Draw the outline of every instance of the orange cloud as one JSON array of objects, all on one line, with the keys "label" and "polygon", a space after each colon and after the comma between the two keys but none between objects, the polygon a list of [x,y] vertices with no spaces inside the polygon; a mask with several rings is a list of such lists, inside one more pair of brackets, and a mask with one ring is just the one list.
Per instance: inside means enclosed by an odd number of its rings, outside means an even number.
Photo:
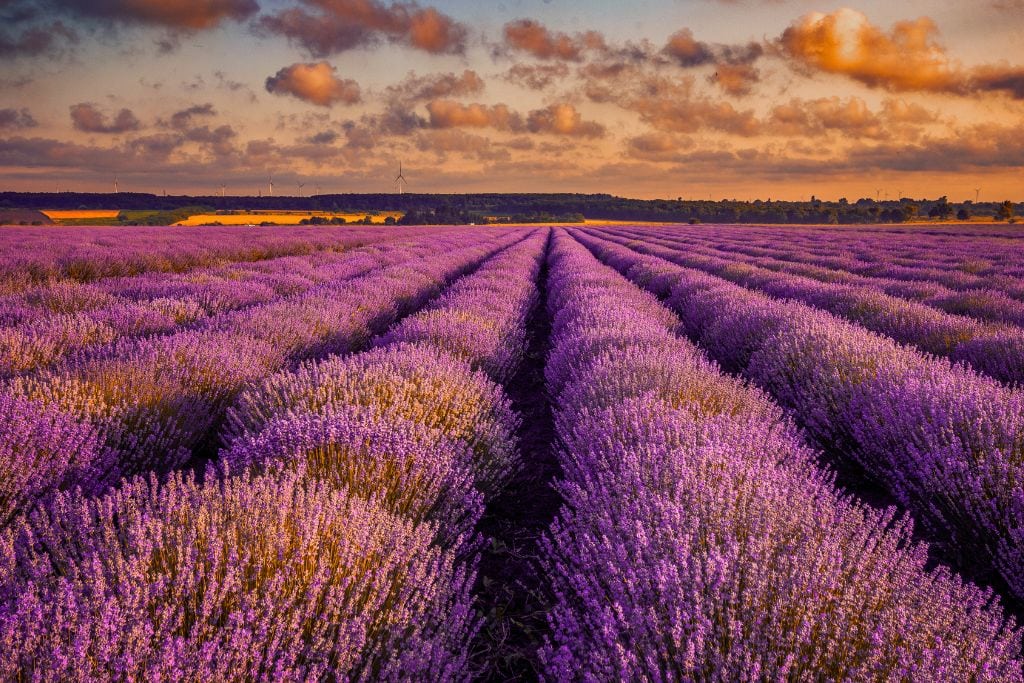
[{"label": "orange cloud", "polygon": [[358,83],[349,79],[339,79],[336,75],[336,68],[327,62],[297,63],[281,69],[273,76],[267,78],[265,86],[267,91],[276,94],[288,94],[316,105],[328,107],[340,103],[352,105],[361,101],[361,93]]},{"label": "orange cloud", "polygon": [[594,30],[571,36],[565,33],[551,31],[537,21],[526,19],[506,23],[504,30],[505,44],[512,49],[528,53],[537,58],[547,60],[580,61],[585,50],[606,48],[606,44],[602,35]]},{"label": "orange cloud", "polygon": [[505,105],[462,104],[448,100],[434,100],[427,104],[431,128],[491,128],[508,132],[529,132],[537,134],[549,134],[570,137],[602,137],[606,129],[599,123],[585,120],[572,104],[554,104],[542,109],[531,111],[525,118]]},{"label": "orange cloud", "polygon": [[716,84],[724,91],[730,95],[739,96],[749,94],[755,84],[760,81],[760,72],[750,64],[718,64],[715,73],[708,78],[709,82]]},{"label": "orange cloud", "polygon": [[830,14],[813,13],[805,16],[784,31],[779,41],[782,51],[798,64],[806,68],[844,75],[870,86],[893,91],[925,91],[964,94],[983,92],[1003,92],[1017,99],[1024,99],[1024,68],[1007,64],[987,65],[966,69],[949,57],[944,46],[938,42],[938,30],[934,22],[927,17],[897,23],[887,32],[872,24],[862,12],[844,7]]},{"label": "orange cloud", "polygon": [[427,104],[431,128],[458,128],[462,127],[479,128],[492,128],[511,131],[522,130],[524,126],[520,115],[512,111],[507,105],[499,104],[491,106],[479,104],[463,104],[448,100],[434,100]]},{"label": "orange cloud", "polygon": [[845,7],[830,14],[813,13],[806,15],[784,31],[780,40],[784,52],[800,64],[826,72],[845,75],[871,86],[900,91],[919,90],[949,92],[960,88],[961,79],[942,46],[936,42],[937,26],[927,17],[896,23],[888,33],[871,24],[865,14]]},{"label": "orange cloud", "polygon": [[527,128],[533,133],[547,133],[575,137],[602,137],[605,133],[605,127],[596,122],[583,120],[582,115],[570,104],[553,104],[544,109],[532,111],[527,118]]}]

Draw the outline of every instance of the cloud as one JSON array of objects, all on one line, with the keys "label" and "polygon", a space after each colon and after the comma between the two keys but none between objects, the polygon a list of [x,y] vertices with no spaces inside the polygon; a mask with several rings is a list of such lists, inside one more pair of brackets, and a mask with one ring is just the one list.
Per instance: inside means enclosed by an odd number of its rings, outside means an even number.
[{"label": "cloud", "polygon": [[143,24],[192,31],[212,28],[225,20],[244,20],[258,12],[259,6],[255,0],[53,0],[53,5],[82,17],[128,23]]},{"label": "cloud", "polygon": [[684,28],[670,36],[662,52],[680,66],[687,67],[695,67],[710,64],[723,65],[751,65],[764,55],[764,48],[760,43],[752,42],[740,45],[715,44],[697,41],[689,29]]},{"label": "cloud", "polygon": [[604,136],[606,131],[603,125],[596,122],[583,120],[582,116],[572,104],[552,104],[546,108],[533,111],[528,115],[526,124],[528,129],[534,133],[547,133],[565,136],[594,138]]},{"label": "cloud", "polygon": [[93,103],[80,103],[70,106],[70,114],[74,127],[80,131],[92,133],[117,134],[138,130],[141,126],[140,122],[131,110],[126,108],[121,109],[116,115],[109,117],[98,109]]},{"label": "cloud", "polygon": [[514,64],[503,76],[505,80],[531,90],[546,90],[556,81],[564,80],[570,73],[569,67],[564,63],[559,62],[550,64]]},{"label": "cloud", "polygon": [[827,72],[845,75],[871,86],[895,90],[916,90],[949,91],[956,89],[959,79],[942,46],[936,42],[937,26],[927,17],[896,23],[888,33],[871,24],[866,16],[857,10],[842,8],[830,14],[814,13],[806,15],[783,32],[780,43],[785,53],[799,64]]},{"label": "cloud", "polygon": [[1007,65],[986,65],[975,68],[968,77],[968,89],[976,91],[1004,91],[1016,99],[1024,99],[1024,67],[1015,67]]},{"label": "cloud", "polygon": [[37,122],[27,108],[17,109],[13,108],[0,109],[0,130],[15,130],[32,128],[38,126]]},{"label": "cloud", "polygon": [[505,45],[510,49],[527,53],[539,59],[546,60],[581,61],[586,50],[599,50],[606,47],[604,37],[596,31],[590,31],[573,35],[559,32],[553,32],[538,22],[530,19],[522,19],[505,24],[503,29]]},{"label": "cloud", "polygon": [[315,63],[297,63],[281,69],[273,76],[267,78],[265,86],[268,92],[278,94],[287,94],[316,105],[328,107],[340,103],[351,105],[361,101],[361,93],[358,83],[349,79],[339,79],[336,75],[336,68],[324,61]]},{"label": "cloud", "polygon": [[753,65],[764,53],[764,48],[761,44],[753,42],[743,45],[712,44],[696,40],[690,30],[684,28],[670,36],[662,52],[676,64],[685,68],[691,68],[714,64],[715,72],[707,78],[709,82],[717,85],[730,95],[739,96],[749,94],[753,85],[760,81],[760,73]]},{"label": "cloud", "polygon": [[981,92],[1003,92],[1017,99],[1024,99],[1024,68],[1007,64],[987,65],[966,69],[949,57],[945,48],[938,40],[938,30],[934,21],[927,17],[895,23],[889,32],[873,25],[862,12],[844,7],[830,14],[814,13],[806,15],[784,31],[779,41],[782,52],[801,68],[843,75],[869,86],[892,91],[923,91],[953,93],[962,95]]},{"label": "cloud", "polygon": [[696,144],[691,137],[683,137],[661,132],[652,132],[633,137],[627,140],[627,154],[634,158],[652,161],[672,161],[677,159],[680,152],[685,150],[692,149]]},{"label": "cloud", "polygon": [[177,130],[183,130],[189,128],[196,117],[214,116],[216,112],[212,103],[207,103],[200,105],[194,105],[185,109],[178,111],[171,115],[168,125]]},{"label": "cloud", "polygon": [[774,132],[795,137],[820,135],[830,131],[835,131],[847,136],[858,138],[884,139],[889,136],[889,132],[884,126],[881,117],[872,111],[864,101],[856,96],[842,99],[837,96],[808,100],[793,99],[787,104],[779,105],[773,108],[769,116],[769,124]]},{"label": "cloud", "polygon": [[663,51],[681,66],[688,67],[701,66],[715,61],[715,56],[709,44],[695,40],[690,29],[683,29],[671,35]]},{"label": "cloud", "polygon": [[662,132],[693,133],[702,130],[715,130],[748,138],[762,132],[762,126],[752,109],[738,109],[730,102],[711,99],[697,92],[694,87],[694,80],[689,77],[670,77],[647,70],[631,69],[611,71],[584,69],[580,73],[586,78],[582,92],[592,101],[614,104],[627,111],[637,113],[641,121]]},{"label": "cloud", "polygon": [[332,130],[325,130],[307,137],[302,140],[310,144],[328,145],[334,143],[340,136],[339,132]]},{"label": "cloud", "polygon": [[750,93],[754,85],[760,81],[760,72],[754,67],[748,64],[732,64],[724,63],[716,66],[716,71],[708,77],[708,81],[719,86],[728,94],[736,96],[746,95]]},{"label": "cloud", "polygon": [[259,18],[255,27],[263,34],[282,35],[301,47],[314,57],[325,57],[352,49],[376,45],[383,39],[435,54],[461,54],[465,51],[468,29],[462,24],[431,7],[422,7],[412,2],[396,2],[386,5],[376,0],[301,0],[304,7],[291,7]]},{"label": "cloud", "polygon": [[497,146],[487,137],[468,133],[455,129],[424,131],[417,136],[415,141],[416,147],[420,151],[432,153],[442,160],[446,158],[448,154],[454,153],[484,161],[506,161],[511,159],[511,154],[507,149]]},{"label": "cloud", "polygon": [[184,143],[184,139],[180,135],[160,134],[144,136],[133,139],[128,142],[128,147],[134,151],[142,153],[154,159],[160,159],[165,160]]},{"label": "cloud", "polygon": [[447,100],[436,100],[427,104],[430,126],[435,129],[458,128],[489,128],[509,132],[525,132],[573,137],[597,138],[605,134],[605,128],[600,123],[585,120],[572,104],[553,104],[545,108],[529,112],[525,118],[504,104],[491,105],[475,104],[463,104]]},{"label": "cloud", "polygon": [[13,30],[0,31],[0,57],[12,58],[23,57],[34,57],[48,54],[53,55],[61,53],[67,45],[77,44],[79,38],[77,33],[58,20],[46,26],[35,25]]},{"label": "cloud", "polygon": [[434,100],[427,104],[430,126],[434,128],[491,128],[508,131],[522,131],[525,127],[522,117],[504,104],[491,105],[475,104],[463,104],[449,100]]},{"label": "cloud", "polygon": [[888,122],[899,124],[926,124],[938,122],[939,118],[937,113],[915,103],[909,103],[902,99],[888,98],[882,102],[882,115]]},{"label": "cloud", "polygon": [[389,86],[386,90],[386,97],[403,102],[412,102],[443,98],[458,97],[479,94],[485,89],[485,82],[475,71],[467,69],[462,74],[448,73],[420,76],[410,73],[405,80],[396,85]]}]

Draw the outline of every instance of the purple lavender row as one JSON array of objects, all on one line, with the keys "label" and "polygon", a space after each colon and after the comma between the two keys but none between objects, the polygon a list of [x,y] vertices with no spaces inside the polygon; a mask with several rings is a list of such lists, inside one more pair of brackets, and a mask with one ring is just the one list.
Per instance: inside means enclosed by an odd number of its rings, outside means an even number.
[{"label": "purple lavender row", "polygon": [[[775,247],[760,255],[771,256],[778,251],[789,260],[802,261],[867,277],[880,278],[890,282],[892,287],[902,286],[912,291],[917,287],[939,284],[954,291],[966,292],[982,289],[999,291],[1017,299],[1024,298],[1024,264],[1015,241],[1006,239],[992,240],[970,234],[946,239],[930,234],[919,234],[905,229],[864,240],[851,240],[846,231],[829,228],[804,229],[790,228],[760,229],[750,226],[716,228],[715,233],[721,232],[722,237],[748,249],[752,240],[759,240],[771,245],[782,243],[785,247]],[[706,227],[700,231],[682,227],[672,231],[673,236],[687,236],[699,239],[708,237]],[[836,254],[837,245],[843,250]]]},{"label": "purple lavender row", "polygon": [[[982,286],[976,284],[968,288],[952,289],[936,282],[917,280],[902,280],[877,276],[860,275],[850,271],[847,257],[830,255],[818,258],[806,251],[751,246],[751,235],[736,235],[732,238],[717,229],[714,234],[701,237],[685,237],[662,231],[652,234],[673,243],[668,246],[685,246],[687,253],[729,259],[736,263],[742,263],[831,283],[868,287],[883,293],[917,302],[951,314],[970,316],[981,320],[1024,325],[1024,280],[1003,275],[987,278]],[[618,231],[618,234],[628,234],[642,240],[652,235],[651,231]],[[944,273],[953,278],[962,273],[952,265]]]},{"label": "purple lavender row", "polygon": [[982,323],[970,317],[947,314],[921,304],[890,296],[866,287],[825,283],[796,275],[784,274],[723,258],[694,254],[677,245],[655,238],[640,241],[619,237],[614,233],[599,233],[621,244],[629,244],[639,251],[658,256],[677,264],[703,271],[776,298],[799,301],[847,319],[865,328],[890,337],[899,342],[912,345],[925,352],[964,362],[978,371],[1010,384],[1024,384],[1024,331],[1017,327]]},{"label": "purple lavender row", "polygon": [[[64,494],[16,522],[0,541],[0,643],[10,655],[0,667],[5,678],[212,680],[348,679],[355,680],[463,680],[469,677],[468,646],[480,625],[472,607],[474,527],[482,511],[481,456],[514,456],[516,419],[499,387],[467,363],[427,343],[401,344],[302,368],[334,368],[333,385],[306,385],[312,399],[348,380],[349,394],[314,410],[293,410],[254,433],[235,439],[202,485],[176,474],[164,486],[139,478],[95,502]],[[502,251],[455,285],[447,295],[453,307],[470,310],[468,291],[486,292],[495,272],[511,278],[516,292],[520,281],[535,278],[543,240],[536,236]],[[510,301],[500,310],[514,317],[522,307]],[[478,306],[490,307],[494,301],[484,294]]]},{"label": "purple lavender row", "polygon": [[947,546],[946,554],[959,557],[957,564],[984,572],[996,570],[1016,597],[1024,597],[1024,394],[948,361],[922,355],[887,338],[800,303],[779,301],[713,276],[589,236],[579,236],[604,261],[648,289],[669,299],[669,304],[681,317],[685,332],[729,371],[739,371],[793,411],[805,428],[824,445],[856,462]]},{"label": "purple lavender row", "polygon": [[[536,279],[547,234],[538,231],[523,241],[490,258],[472,274],[460,279],[426,309],[406,319],[375,341],[376,349],[348,357],[334,357],[300,366],[296,371],[278,373],[242,393],[236,405],[229,410],[223,439],[231,446],[227,460],[233,462],[238,442],[250,443],[282,423],[288,424],[298,416],[349,409],[354,406],[426,426],[469,445],[475,458],[471,469],[475,486],[488,495],[501,487],[519,464],[514,435],[518,421],[497,381],[507,379],[525,352],[525,322],[536,301]],[[259,449],[244,445],[243,463],[258,458]],[[494,380],[480,370],[492,369]],[[504,300],[495,300],[496,291],[504,294]]]},{"label": "purple lavender row", "polygon": [[[516,418],[500,388],[469,364],[482,365],[523,352],[483,345],[478,357],[448,354],[446,343],[435,337],[412,344],[401,341],[354,356],[304,366],[247,391],[239,405],[252,410],[261,397],[273,402],[278,394],[263,388],[287,383],[296,402],[286,411],[239,437],[220,456],[224,474],[246,472],[245,477],[293,477],[337,489],[377,503],[382,510],[412,524],[422,545],[413,551],[432,550],[447,558],[461,558],[465,565],[449,559],[459,570],[420,576],[433,613],[411,609],[387,611],[394,632],[413,633],[407,642],[390,641],[390,651],[379,647],[361,654],[364,659],[388,654],[400,664],[374,674],[390,680],[394,675],[434,680],[461,680],[469,677],[468,648],[480,623],[470,608],[475,564],[473,529],[482,513],[483,494],[492,492],[514,463]],[[435,321],[439,312],[480,314],[490,310],[493,325],[506,330],[525,325],[524,309],[536,300],[535,280],[547,235],[540,233],[490,258],[478,270],[458,281],[421,316]],[[330,665],[323,673],[336,678],[356,677],[347,661]],[[499,275],[513,296],[498,304],[491,295]],[[346,631],[361,628],[362,613],[353,612],[340,619]],[[427,658],[419,650],[430,655],[429,666],[409,667]],[[314,639],[319,650],[329,649]]]},{"label": "purple lavender row", "polygon": [[[180,466],[222,420],[225,411],[242,388],[277,371],[298,359],[359,348],[401,315],[419,307],[449,281],[477,264],[503,245],[520,238],[514,233],[482,234],[436,239],[432,244],[408,248],[408,260],[363,277],[320,286],[300,298],[251,308],[222,317],[216,327],[161,337],[122,340],[97,352],[68,359],[55,368],[6,382],[2,393],[17,403],[19,414],[38,415],[26,430],[34,435],[27,445],[13,434],[0,434],[0,465],[5,471],[1,481],[13,506],[2,511],[3,518],[55,488],[82,487],[88,493],[98,493],[121,477],[153,469],[164,471]],[[59,447],[61,432],[48,429],[51,421],[62,425],[70,419],[97,434],[94,439],[81,439],[82,448],[74,450]],[[43,470],[53,474],[42,480],[34,473]],[[34,487],[24,488],[23,482],[34,482]]]},{"label": "purple lavender row", "polygon": [[[68,554],[69,565],[85,557],[84,582],[59,588],[90,608],[68,615],[52,606],[60,603],[52,575],[29,572],[11,557],[10,617],[3,635],[15,657],[8,672],[12,676],[103,678],[127,671],[137,678],[158,675],[172,680],[318,678],[455,680],[465,678],[467,648],[478,626],[470,604],[473,573],[456,553],[483,508],[472,477],[473,452],[467,443],[437,428],[388,414],[384,418],[353,403],[276,422],[249,440],[237,440],[202,486],[175,476],[163,487],[137,479],[97,505],[75,500],[68,514],[65,495],[44,510],[60,512],[47,518],[39,510],[18,528],[27,537],[83,520],[73,540],[56,533],[46,546]],[[411,371],[430,374],[438,381],[488,388],[484,376],[429,348],[400,346],[391,353]],[[151,564],[159,554],[194,558],[185,568],[163,562],[159,591],[129,567]],[[432,396],[412,396],[403,409],[415,413],[433,400],[437,416],[452,420],[451,390]],[[108,528],[114,517],[153,544],[111,547]],[[95,613],[122,613],[129,604],[142,613],[141,624],[95,624]],[[123,559],[101,577],[89,573],[91,559],[111,556]],[[251,583],[219,581],[227,566],[241,563],[238,575],[258,578]],[[98,583],[119,589],[100,602],[93,597]],[[201,552],[210,538],[220,542],[223,553]],[[481,438],[494,439],[493,425],[480,423]],[[28,629],[28,624],[59,624],[58,630]],[[85,661],[68,659],[68,651],[89,652]],[[32,549],[16,548],[14,558],[30,557]],[[204,603],[204,611],[190,614],[188,604]],[[438,538],[450,539],[454,548],[437,547]],[[162,636],[170,631],[177,635],[171,648]],[[320,559],[330,571],[310,572]],[[325,509],[343,513],[324,520]],[[297,489],[303,505],[292,502]]]},{"label": "purple lavender row", "polygon": [[[237,266],[216,277],[210,272],[186,275],[150,274],[93,284],[63,282],[10,297],[15,300],[6,309],[0,303],[0,317],[6,315],[14,324],[0,330],[0,379],[51,365],[67,354],[110,343],[122,338],[179,332],[185,329],[215,325],[216,316],[281,299],[298,297],[317,286],[365,274],[371,270],[407,259],[404,248],[418,241],[406,240],[358,248],[343,253],[323,252],[303,257],[286,257],[265,261],[252,268]],[[425,245],[430,242],[422,238],[418,242]]]},{"label": "purple lavender row", "polygon": [[438,528],[432,523],[416,524],[393,513],[377,498],[366,499],[335,484],[285,470],[220,477],[210,471],[201,484],[190,474],[173,473],[165,483],[139,476],[97,500],[65,492],[0,532],[0,676],[4,680],[73,681],[119,680],[168,682],[316,680],[464,680],[466,668],[465,646],[479,627],[469,598],[474,576],[453,552],[433,544]]},{"label": "purple lavender row", "polygon": [[305,254],[320,250],[349,247],[385,239],[390,233],[376,229],[328,228],[318,226],[307,228],[300,227],[284,231],[278,229],[231,227],[209,228],[168,227],[30,228],[0,228],[0,293],[7,294],[37,284],[69,279],[84,282],[112,276],[134,275],[151,271],[178,272],[234,261],[252,261],[292,254]]},{"label": "purple lavender row", "polygon": [[[908,268],[907,274],[913,276],[912,269],[946,271],[951,275],[967,279],[950,281],[953,288],[974,286],[978,282],[971,277],[988,277],[1003,274],[1020,274],[1024,262],[1013,246],[1019,243],[1019,228],[997,234],[988,233],[982,228],[971,228],[956,234],[942,234],[939,230],[896,227],[885,230],[856,231],[845,228],[828,227],[823,231],[821,226],[796,227],[731,226],[723,228],[736,238],[745,233],[788,248],[799,248],[848,263],[868,274],[875,268],[884,268],[894,265]],[[680,233],[696,235],[707,234],[700,228],[684,227]],[[836,245],[843,247],[839,254],[834,250]],[[834,248],[829,249],[830,240]]]},{"label": "purple lavender row", "polygon": [[357,233],[350,239],[340,241],[329,248],[307,249],[300,254],[276,256],[252,261],[242,260],[187,270],[183,272],[148,271],[128,276],[115,276],[84,282],[73,280],[58,280],[0,297],[0,326],[15,325],[56,314],[69,314],[109,307],[114,304],[131,302],[144,303],[165,299],[196,298],[195,304],[208,309],[225,310],[236,302],[238,286],[257,278],[275,294],[282,295],[316,277],[315,269],[350,256],[350,252],[394,247],[396,242],[428,238],[432,235],[424,231],[408,229],[407,234],[401,230],[381,234],[377,239],[356,239]]},{"label": "purple lavender row", "polygon": [[539,654],[550,680],[1021,680],[1020,637],[988,593],[962,581],[943,568],[926,571],[926,548],[911,543],[908,523],[854,502],[837,492],[783,412],[761,392],[723,374],[694,347],[673,334],[679,319],[564,234],[557,236],[550,268],[549,305],[553,320],[552,348],[546,375],[554,402],[565,479],[558,485],[566,501],[544,543],[543,565],[553,582],[552,637]]},{"label": "purple lavender row", "polygon": [[548,238],[548,232],[544,231],[487,262],[471,276],[459,280],[440,297],[429,304],[419,313],[409,317],[373,342],[376,347],[404,342],[429,344],[468,361],[476,369],[482,369],[498,383],[506,382],[522,361],[526,346],[526,321],[538,303],[536,281],[543,259],[543,246]]}]

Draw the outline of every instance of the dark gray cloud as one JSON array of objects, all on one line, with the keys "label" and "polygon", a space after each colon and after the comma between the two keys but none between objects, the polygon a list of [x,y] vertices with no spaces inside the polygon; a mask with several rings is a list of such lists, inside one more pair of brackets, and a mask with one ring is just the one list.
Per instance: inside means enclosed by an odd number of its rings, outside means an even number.
[{"label": "dark gray cloud", "polygon": [[211,28],[226,20],[245,20],[260,10],[257,0],[49,0],[50,4],[55,8],[83,18],[130,24],[139,24],[164,27],[172,29],[193,31]]},{"label": "dark gray cloud", "polygon": [[0,130],[15,130],[32,128],[39,125],[27,108],[5,108],[0,110]]},{"label": "dark gray cloud", "polygon": [[214,116],[216,112],[212,103],[206,103],[204,104],[197,104],[176,112],[171,115],[167,124],[170,127],[179,130],[184,130],[190,127],[196,118]]},{"label": "dark gray cloud", "polygon": [[112,115],[108,115],[100,111],[98,107],[91,103],[79,103],[71,106],[69,110],[74,127],[78,130],[90,133],[119,134],[138,130],[142,125],[131,109],[124,108]]},{"label": "dark gray cloud", "polygon": [[460,74],[452,73],[445,73],[420,76],[411,73],[400,83],[388,87],[385,92],[385,97],[390,100],[409,103],[440,98],[459,97],[479,94],[485,90],[485,82],[475,71],[467,69]]},{"label": "dark gray cloud", "polygon": [[375,45],[385,40],[435,54],[462,54],[467,46],[468,27],[432,7],[423,7],[413,2],[394,2],[388,5],[376,0],[300,0],[302,4],[259,17],[256,23],[257,33],[284,36],[314,57],[322,58],[350,50]]}]

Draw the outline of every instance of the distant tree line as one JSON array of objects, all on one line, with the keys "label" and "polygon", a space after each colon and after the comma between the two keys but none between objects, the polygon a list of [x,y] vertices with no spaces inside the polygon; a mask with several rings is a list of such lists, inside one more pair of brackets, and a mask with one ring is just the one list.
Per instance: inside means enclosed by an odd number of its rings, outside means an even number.
[{"label": "distant tree line", "polygon": [[209,211],[316,211],[357,214],[375,211],[404,211],[403,223],[450,224],[485,222],[490,219],[520,222],[570,221],[585,218],[706,223],[795,223],[820,224],[897,223],[930,217],[967,220],[975,216],[1008,221],[1024,213],[1024,205],[1011,202],[949,202],[947,198],[879,201],[869,199],[827,201],[812,197],[809,201],[737,200],[631,199],[605,194],[477,194],[455,195],[411,194],[339,194],[302,197],[161,196],[136,193],[101,194],[1,192],[0,208],[45,209],[109,209],[177,212],[200,206]]}]

